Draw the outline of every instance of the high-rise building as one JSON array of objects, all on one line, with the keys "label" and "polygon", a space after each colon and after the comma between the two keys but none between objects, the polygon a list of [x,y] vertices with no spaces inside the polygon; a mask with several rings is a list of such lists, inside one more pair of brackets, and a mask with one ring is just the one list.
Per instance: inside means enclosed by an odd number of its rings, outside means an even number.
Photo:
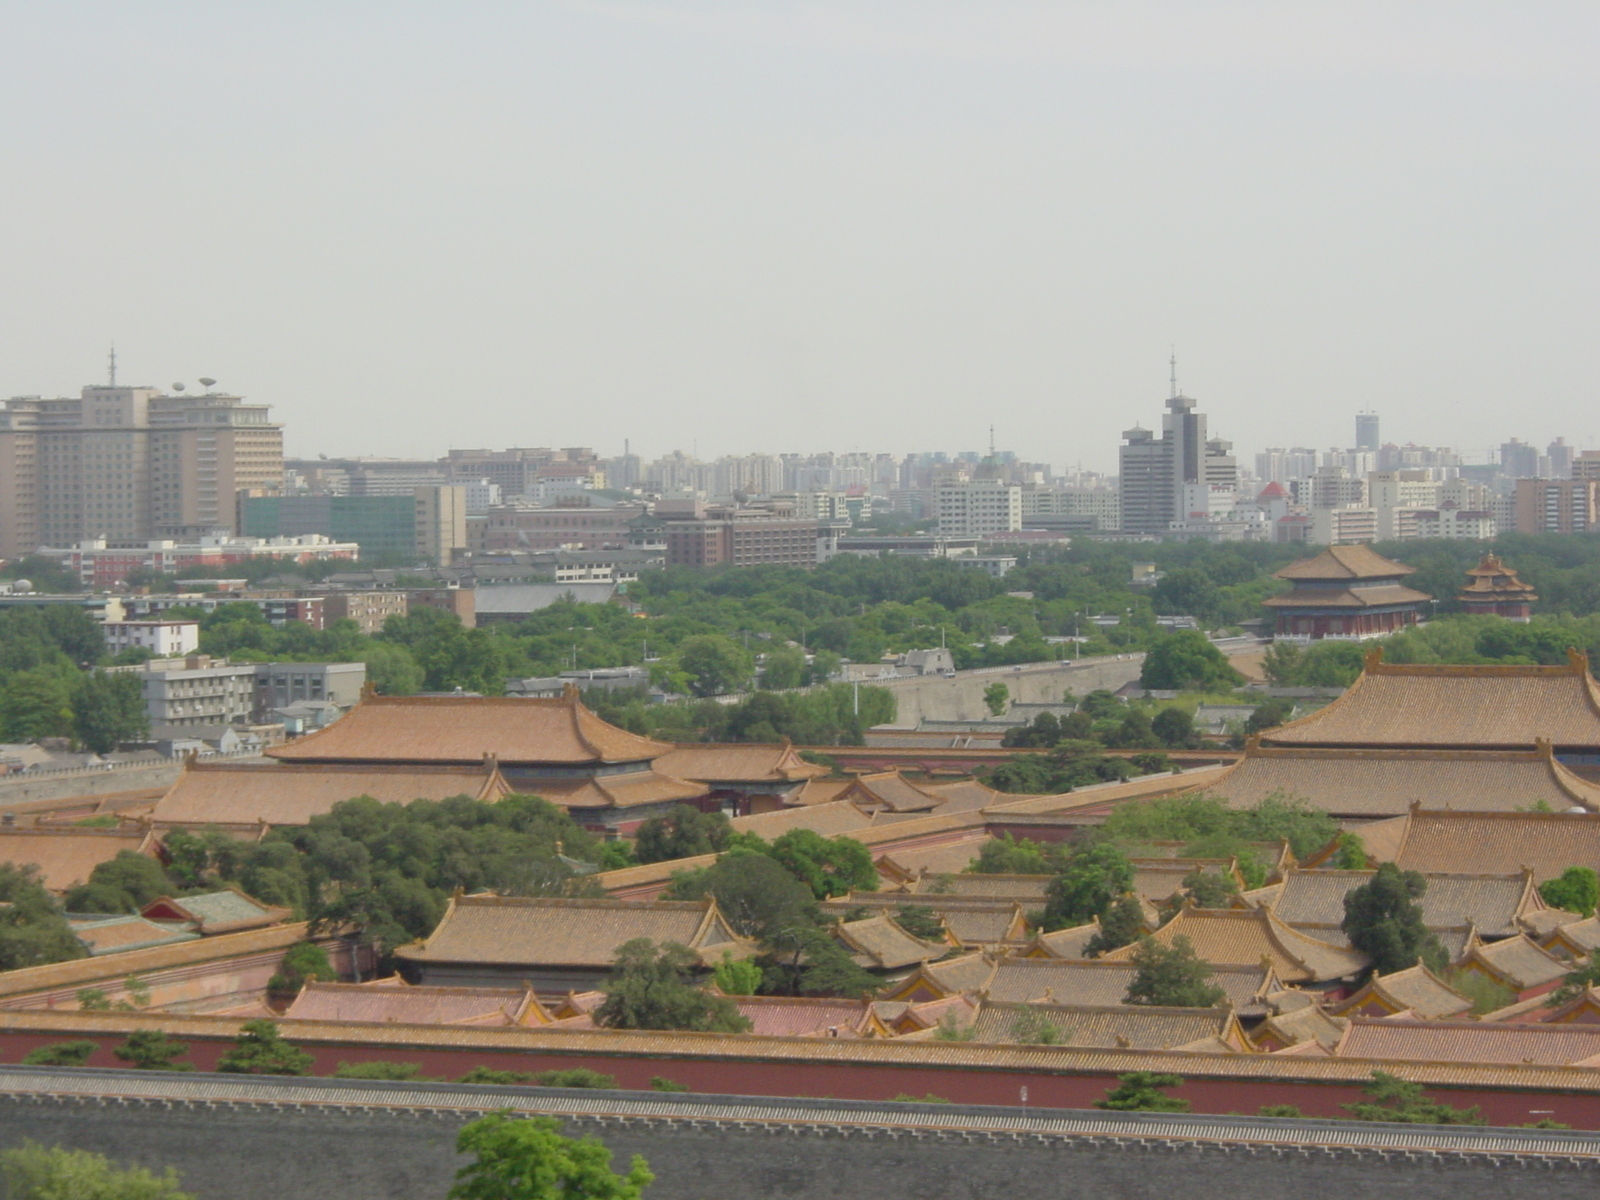
[{"label": "high-rise building", "polygon": [[1376,451],[1381,445],[1379,429],[1379,415],[1369,410],[1357,414],[1355,419],[1356,437],[1355,448]]},{"label": "high-rise building", "polygon": [[249,404],[232,394],[168,395],[152,387],[86,386],[78,398],[15,397],[0,406],[0,556],[25,555],[44,545],[64,546],[100,537],[115,542],[181,539],[236,533],[235,497],[242,489],[266,495],[280,491],[283,477],[282,428],[269,422],[267,405]]},{"label": "high-rise building", "polygon": [[1539,476],[1539,455],[1536,447],[1519,439],[1513,438],[1500,446],[1500,462],[1503,475],[1512,479],[1535,478]]},{"label": "high-rise building", "polygon": [[1551,476],[1555,478],[1565,478],[1571,476],[1571,469],[1574,458],[1574,448],[1566,443],[1564,437],[1558,437],[1548,445],[1546,453]]},{"label": "high-rise building", "polygon": [[984,537],[997,533],[1020,530],[1022,526],[1021,487],[1000,479],[979,478],[941,483],[935,490],[935,505],[940,536]]},{"label": "high-rise building", "polygon": [[1176,393],[1167,400],[1161,436],[1157,438],[1152,431],[1137,428],[1124,432],[1125,443],[1119,453],[1122,530],[1135,533],[1167,533],[1173,522],[1187,518],[1185,485],[1203,484],[1237,489],[1239,471],[1228,441],[1207,438],[1207,417],[1195,410],[1195,400]]},{"label": "high-rise building", "polygon": [[1587,533],[1600,525],[1600,479],[1554,480],[1523,478],[1517,480],[1515,498],[1515,527],[1519,533]]},{"label": "high-rise building", "polygon": [[440,566],[449,566],[456,552],[468,548],[466,488],[461,486],[417,487],[414,492],[415,538],[415,554]]}]

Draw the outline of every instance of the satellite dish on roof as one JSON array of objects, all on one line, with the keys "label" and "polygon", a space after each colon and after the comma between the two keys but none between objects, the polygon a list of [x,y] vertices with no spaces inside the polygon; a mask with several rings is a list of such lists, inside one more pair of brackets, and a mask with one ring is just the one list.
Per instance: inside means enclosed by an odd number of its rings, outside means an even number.
[{"label": "satellite dish on roof", "polygon": [[184,392],[186,385],[180,382],[172,383],[173,390],[177,392]]},{"label": "satellite dish on roof", "polygon": [[207,377],[199,377],[199,383],[208,388],[214,386],[217,381],[215,379]]}]

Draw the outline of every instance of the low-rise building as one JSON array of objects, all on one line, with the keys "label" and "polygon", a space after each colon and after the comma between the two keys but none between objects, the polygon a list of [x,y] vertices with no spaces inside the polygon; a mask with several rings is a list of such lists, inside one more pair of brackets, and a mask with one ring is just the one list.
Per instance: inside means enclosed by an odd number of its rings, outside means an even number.
[{"label": "low-rise building", "polygon": [[199,622],[192,620],[136,620],[132,621],[109,622],[102,626],[108,652],[115,656],[130,649],[145,649],[158,658],[187,655],[199,649]]},{"label": "low-rise building", "polygon": [[397,590],[374,590],[370,591],[334,591],[323,596],[323,617],[327,623],[347,619],[355,621],[362,633],[369,635],[381,632],[386,621],[393,616],[405,617],[409,612],[408,593]]},{"label": "low-rise building", "polygon": [[320,663],[256,663],[256,720],[269,720],[273,710],[285,708],[300,702],[327,702],[346,710],[359,702],[366,680],[366,665],[360,662]]},{"label": "low-rise building", "polygon": [[140,569],[160,574],[184,574],[199,568],[229,567],[258,558],[283,558],[298,563],[332,560],[355,560],[359,554],[358,544],[338,542],[317,534],[294,537],[256,538],[226,536],[203,537],[193,542],[158,540],[136,545],[111,545],[103,538],[83,541],[66,548],[40,547],[38,553],[77,575],[87,586],[106,589],[124,582],[129,574]]},{"label": "low-rise building", "polygon": [[234,664],[225,659],[215,660],[205,655],[194,654],[182,659],[156,659],[137,666],[113,669],[135,673],[139,678],[147,716],[152,726],[196,726],[241,724],[249,721],[254,710],[256,664],[246,663]]}]

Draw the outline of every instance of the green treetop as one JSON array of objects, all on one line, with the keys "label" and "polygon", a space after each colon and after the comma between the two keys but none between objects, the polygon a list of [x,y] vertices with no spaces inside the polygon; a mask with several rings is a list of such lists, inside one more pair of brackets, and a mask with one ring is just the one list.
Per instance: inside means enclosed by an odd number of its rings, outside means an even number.
[{"label": "green treetop", "polygon": [[476,1160],[459,1170],[448,1200],[638,1200],[654,1178],[643,1158],[635,1155],[625,1176],[611,1170],[611,1152],[596,1138],[572,1139],[559,1134],[560,1122],[548,1117],[516,1118],[507,1113],[495,1113],[465,1125],[457,1138],[457,1152],[476,1155]]}]

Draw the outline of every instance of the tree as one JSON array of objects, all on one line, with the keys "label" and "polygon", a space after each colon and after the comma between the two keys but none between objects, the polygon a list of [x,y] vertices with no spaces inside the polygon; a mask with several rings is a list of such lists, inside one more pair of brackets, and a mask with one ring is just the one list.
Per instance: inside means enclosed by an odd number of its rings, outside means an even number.
[{"label": "tree", "polygon": [[998,717],[1004,714],[1009,706],[1010,698],[1009,688],[1005,683],[997,681],[986,686],[982,694],[983,702],[993,716]]},{"label": "tree", "polygon": [[24,1065],[37,1065],[67,1067],[84,1066],[99,1047],[99,1042],[83,1039],[42,1046],[28,1052],[21,1060]]},{"label": "tree", "polygon": [[142,1167],[117,1168],[106,1156],[87,1151],[44,1146],[27,1139],[18,1147],[0,1152],[0,1176],[5,1182],[5,1195],[12,1200],[195,1200],[192,1194],[179,1190],[180,1178],[171,1168],[159,1176]]},{"label": "tree", "polygon": [[219,1061],[217,1071],[224,1073],[275,1075],[306,1075],[314,1061],[312,1055],[283,1040],[275,1023],[266,1019],[255,1019],[244,1022],[234,1045]]},{"label": "tree", "polygon": [[580,1089],[605,1090],[615,1089],[617,1084],[615,1076],[595,1071],[588,1068],[551,1069],[534,1075],[534,1081],[541,1086]]},{"label": "tree", "polygon": [[713,969],[713,981],[720,990],[730,996],[752,996],[761,986],[763,975],[761,968],[751,959],[734,959],[726,950]]},{"label": "tree", "polygon": [[783,930],[764,942],[766,951],[761,960],[764,970],[763,991],[770,994],[801,996],[843,996],[858,997],[879,987],[882,982],[858,965],[834,937],[826,930],[816,925],[802,925]]},{"label": "tree", "polygon": [[1064,1030],[1046,1017],[1036,1008],[1028,1005],[1015,1019],[1011,1028],[1011,1034],[1019,1043],[1045,1045],[1065,1044],[1071,1039],[1073,1031],[1069,1029]]},{"label": "tree", "polygon": [[86,748],[102,755],[115,750],[119,743],[135,740],[148,734],[149,723],[139,680],[137,675],[96,671],[81,678],[71,700],[76,735]]},{"label": "tree", "polygon": [[1269,699],[1255,708],[1245,722],[1244,733],[1248,736],[1276,727],[1289,720],[1293,713],[1294,706],[1292,701],[1282,697]]},{"label": "tree", "polygon": [[807,668],[804,652],[795,647],[784,647],[767,653],[762,664],[761,684],[763,688],[780,690],[798,687],[804,682]]},{"label": "tree", "polygon": [[643,1158],[634,1155],[627,1175],[617,1175],[611,1168],[611,1153],[599,1140],[562,1137],[558,1120],[546,1117],[516,1118],[507,1113],[495,1113],[465,1125],[457,1138],[457,1153],[477,1155],[475,1161],[459,1170],[449,1200],[638,1200],[654,1178]]},{"label": "tree", "polygon": [[421,1064],[380,1060],[371,1060],[357,1063],[341,1062],[334,1073],[335,1078],[393,1081],[413,1081],[421,1078]]},{"label": "tree", "polygon": [[731,999],[702,990],[695,979],[701,962],[692,950],[678,943],[666,942],[657,946],[650,938],[635,938],[618,948],[610,975],[598,985],[607,998],[594,1013],[595,1024],[608,1028],[732,1032],[746,1032],[752,1027]]},{"label": "tree", "polygon": [[1184,1080],[1178,1075],[1138,1071],[1119,1075],[1117,1086],[1109,1090],[1104,1099],[1093,1102],[1097,1108],[1119,1111],[1187,1112],[1192,1109],[1189,1100],[1167,1095],[1162,1089],[1182,1086]]},{"label": "tree", "polygon": [[643,864],[717,853],[726,848],[731,829],[728,818],[720,812],[708,813],[684,804],[674,807],[667,815],[650,819],[641,824],[637,832],[634,850],[636,862]]},{"label": "tree", "polygon": [[945,940],[945,926],[935,910],[926,905],[916,904],[901,905],[893,911],[893,921],[912,936],[928,942],[939,943]]},{"label": "tree", "polygon": [[1587,917],[1593,915],[1600,898],[1600,877],[1593,868],[1575,866],[1567,868],[1558,878],[1549,880],[1539,886],[1539,893],[1545,902],[1555,908]]},{"label": "tree", "polygon": [[132,850],[121,850],[115,857],[97,864],[90,873],[88,882],[70,890],[65,898],[68,911],[96,913],[136,913],[153,901],[175,890],[159,862],[148,855]]},{"label": "tree", "polygon": [[313,942],[300,942],[290,947],[280,960],[277,970],[268,980],[267,988],[269,992],[298,994],[307,982],[313,980],[327,982],[336,979],[337,975],[324,949]]},{"label": "tree", "polygon": [[1150,722],[1150,730],[1165,746],[1173,748],[1185,748],[1193,745],[1196,740],[1192,714],[1187,710],[1174,705],[1162,709]]},{"label": "tree", "polygon": [[502,1086],[526,1084],[534,1078],[530,1073],[478,1066],[471,1069],[456,1082],[465,1084],[486,1085],[498,1085]]},{"label": "tree", "polygon": [[870,851],[863,843],[848,837],[826,838],[810,829],[794,829],[776,839],[770,846],[770,856],[808,886],[818,900],[846,894],[853,889],[869,890],[877,886],[878,876]]},{"label": "tree", "polygon": [[1565,976],[1562,983],[1551,995],[1551,1003],[1557,1005],[1568,1003],[1577,998],[1590,988],[1600,985],[1600,949],[1592,951],[1588,962],[1577,967]]},{"label": "tree", "polygon": [[1232,899],[1237,893],[1237,886],[1230,876],[1197,868],[1184,876],[1181,882],[1183,896],[1196,908],[1229,908]]},{"label": "tree", "polygon": [[40,883],[36,867],[0,863],[0,971],[88,957],[88,951],[77,938],[53,899]]},{"label": "tree", "polygon": [[677,900],[695,900],[707,895],[715,898],[719,910],[737,933],[766,942],[788,928],[814,925],[817,918],[816,901],[810,890],[775,860],[762,853],[740,850],[725,854],[709,869],[675,874],[666,897]]},{"label": "tree", "polygon": [[703,635],[686,639],[678,647],[677,668],[687,676],[692,693],[696,696],[707,697],[743,690],[749,683],[752,673],[751,658],[737,642],[720,635]]},{"label": "tree", "polygon": [[1130,890],[1133,884],[1134,870],[1126,855],[1115,846],[1105,842],[1095,842],[1079,848],[1069,858],[1062,871],[1048,886],[1043,922],[1046,929],[1061,929],[1085,924],[1108,910],[1116,899]]},{"label": "tree", "polygon": [[1369,881],[1347,893],[1343,902],[1345,914],[1342,926],[1353,948],[1371,958],[1374,974],[1388,974],[1409,968],[1420,961],[1436,972],[1444,969],[1449,959],[1437,937],[1425,927],[1420,900],[1427,888],[1426,879],[1418,872],[1401,870],[1391,863],[1382,863]]},{"label": "tree", "polygon": [[1099,917],[1100,927],[1084,946],[1085,958],[1096,958],[1102,954],[1129,944],[1138,939],[1144,927],[1144,912],[1138,901],[1133,895],[1124,895],[1115,900]]},{"label": "tree", "polygon": [[1341,1106],[1357,1120],[1446,1125],[1487,1125],[1487,1120],[1482,1116],[1478,1105],[1468,1109],[1457,1109],[1425,1098],[1421,1084],[1405,1080],[1387,1072],[1375,1070],[1368,1085],[1363,1089],[1366,1101]]},{"label": "tree", "polygon": [[1170,945],[1165,945],[1148,936],[1142,937],[1129,959],[1137,969],[1125,995],[1125,1003],[1156,1006],[1206,1008],[1219,1004],[1227,995],[1222,988],[1209,982],[1213,974],[1211,967],[1197,956],[1188,938],[1180,934],[1172,938]]},{"label": "tree", "polygon": [[189,1071],[194,1069],[192,1065],[175,1061],[188,1053],[188,1045],[172,1038],[165,1031],[153,1029],[140,1029],[132,1032],[123,1044],[112,1051],[115,1056],[135,1069],[167,1071]]},{"label": "tree", "polygon": [[1141,670],[1140,685],[1147,689],[1206,691],[1229,690],[1243,683],[1244,679],[1228,662],[1227,658],[1198,630],[1181,630],[1157,638],[1148,650]]},{"label": "tree", "polygon": [[13,674],[0,690],[0,742],[31,743],[47,737],[68,735],[73,729],[73,711],[71,705],[71,674],[43,667]]}]

